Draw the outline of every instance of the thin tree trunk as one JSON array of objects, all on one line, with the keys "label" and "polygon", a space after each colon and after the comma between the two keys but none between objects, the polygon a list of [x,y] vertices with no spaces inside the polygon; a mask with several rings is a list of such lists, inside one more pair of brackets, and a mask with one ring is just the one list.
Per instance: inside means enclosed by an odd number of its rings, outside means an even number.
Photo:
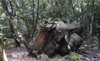
[{"label": "thin tree trunk", "polygon": [[[16,45],[15,46],[16,48],[22,45],[19,44],[21,43],[19,42],[18,41],[16,38],[16,35],[12,25],[10,23],[10,28],[12,33],[12,37],[15,41]],[[17,15],[16,13],[15,20],[15,24],[17,27]],[[12,13],[13,15],[13,10],[12,5],[10,0],[10,4],[12,9]],[[12,18],[12,15],[11,16]]]},{"label": "thin tree trunk", "polygon": [[98,34],[99,32],[98,41],[98,45],[100,49],[100,21],[99,23],[99,27]]},{"label": "thin tree trunk", "polygon": [[36,23],[38,22],[39,16],[39,0],[38,0],[38,4],[37,11]]},{"label": "thin tree trunk", "polygon": [[99,33],[98,40],[98,45],[100,49],[100,21],[98,21],[98,26],[99,24],[98,31],[98,35]]},{"label": "thin tree trunk", "polygon": [[1,0],[2,6],[4,11],[6,15],[8,20],[12,26],[13,28],[14,30],[15,28],[16,33],[17,33],[19,38],[25,46],[30,56],[31,54],[32,56],[32,51],[28,46],[25,39],[22,35],[20,31],[19,31],[17,27],[12,21],[8,13],[7,12],[8,9],[4,8],[6,7],[6,2],[5,4],[4,0]]},{"label": "thin tree trunk", "polygon": [[2,40],[2,36],[0,36],[0,60],[3,61],[3,45]]},{"label": "thin tree trunk", "polygon": [[4,48],[3,50],[3,55],[4,61],[8,61]]},{"label": "thin tree trunk", "polygon": [[32,11],[33,19],[33,32],[32,37],[34,37],[36,27],[35,29],[35,19],[34,21],[35,17],[34,14],[35,16],[34,9],[35,7],[34,0],[32,0],[33,2],[33,13]]},{"label": "thin tree trunk", "polygon": [[[88,31],[88,35],[87,42],[87,49],[89,46],[89,40],[90,34]],[[89,12],[89,9],[88,11],[89,7],[89,2],[90,0],[85,1],[87,2],[87,13],[90,13]],[[87,22],[86,27],[87,25],[87,30],[89,31],[89,25],[90,27],[89,22],[90,21],[87,21]],[[88,14],[86,16],[86,20],[88,20],[88,19],[89,15],[88,17]]]},{"label": "thin tree trunk", "polygon": [[92,14],[90,27],[91,34],[92,34],[93,28],[92,29],[93,25],[94,15],[94,0],[92,0],[92,12],[91,10]]},{"label": "thin tree trunk", "polygon": [[2,36],[0,36],[0,61],[8,61],[4,48],[3,41],[2,40]]},{"label": "thin tree trunk", "polygon": [[10,23],[10,27],[12,34],[13,39],[14,38],[16,45],[15,46],[16,48],[20,46],[20,42],[17,41],[16,36],[16,35],[12,26],[11,25]]},{"label": "thin tree trunk", "polygon": [[[38,3],[37,11],[37,15],[36,20],[34,24],[35,26],[34,27],[34,31],[32,32],[36,32],[35,29],[36,31],[36,26],[38,22],[39,18],[39,0],[38,1],[37,5]],[[35,36],[35,33],[34,34]]]}]

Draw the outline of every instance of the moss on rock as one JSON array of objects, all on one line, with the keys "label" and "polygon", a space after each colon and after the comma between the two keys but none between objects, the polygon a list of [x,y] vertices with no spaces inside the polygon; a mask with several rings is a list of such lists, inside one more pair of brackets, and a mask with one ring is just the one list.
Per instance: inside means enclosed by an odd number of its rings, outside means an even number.
[{"label": "moss on rock", "polygon": [[75,61],[79,61],[79,54],[77,53],[73,53],[68,55],[67,56],[69,60],[71,60]]}]

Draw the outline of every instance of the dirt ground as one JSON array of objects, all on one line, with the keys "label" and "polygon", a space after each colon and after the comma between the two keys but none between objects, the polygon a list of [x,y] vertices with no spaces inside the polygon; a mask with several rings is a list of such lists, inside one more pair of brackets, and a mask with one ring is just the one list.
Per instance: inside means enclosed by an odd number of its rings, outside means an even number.
[{"label": "dirt ground", "polygon": [[[7,55],[8,61],[70,61],[72,61],[66,58],[64,57],[66,56],[62,57],[59,55],[53,58],[49,58],[44,55],[41,56],[45,58],[41,59],[39,59],[28,57],[27,54],[28,54],[26,48],[24,47],[19,47],[17,48],[13,47],[9,47],[9,46],[5,48],[6,53]],[[86,50],[86,45],[82,46],[81,46],[77,52],[79,55],[79,61],[100,61],[100,48],[99,50],[97,46],[89,46],[88,50],[87,48]],[[44,60],[44,59],[45,59],[46,60]]]}]

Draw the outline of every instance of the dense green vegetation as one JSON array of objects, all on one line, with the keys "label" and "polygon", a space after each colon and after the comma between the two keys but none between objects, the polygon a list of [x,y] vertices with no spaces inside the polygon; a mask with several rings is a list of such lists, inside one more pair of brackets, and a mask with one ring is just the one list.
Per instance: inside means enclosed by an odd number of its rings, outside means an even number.
[{"label": "dense green vegetation", "polygon": [[[32,41],[34,37],[36,37],[37,32],[36,25],[43,20],[43,18],[49,19],[48,20],[50,23],[55,22],[55,19],[60,19],[66,21],[70,22],[68,23],[80,24],[83,28],[84,26],[84,34],[82,35],[86,35],[88,37],[86,43],[91,45],[92,44],[96,44],[100,46],[100,16],[99,18],[100,14],[100,0],[6,0],[7,6],[10,13],[9,12],[9,17],[10,15],[11,19],[21,32],[26,40],[27,42]],[[0,35],[1,35],[9,42],[13,40],[14,39],[18,40],[19,41],[21,40],[18,37],[18,36],[14,30],[9,23],[9,22],[6,16],[2,7],[2,5],[0,2],[0,15],[1,13],[0,18]],[[14,34],[15,36],[15,37],[13,36]]]}]

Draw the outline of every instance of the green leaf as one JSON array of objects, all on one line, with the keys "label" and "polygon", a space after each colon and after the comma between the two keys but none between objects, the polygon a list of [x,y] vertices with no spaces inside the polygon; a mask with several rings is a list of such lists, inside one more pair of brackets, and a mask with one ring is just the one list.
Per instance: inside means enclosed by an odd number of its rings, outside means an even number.
[{"label": "green leaf", "polygon": [[6,43],[7,42],[3,42],[4,46]]},{"label": "green leaf", "polygon": [[0,27],[1,29],[8,28],[6,26],[2,26],[4,27]]},{"label": "green leaf", "polygon": [[2,13],[1,16],[1,18],[4,18],[6,16],[5,13]]},{"label": "green leaf", "polygon": [[0,36],[3,36],[5,34],[0,33]]},{"label": "green leaf", "polygon": [[0,26],[2,26],[1,23]]}]

